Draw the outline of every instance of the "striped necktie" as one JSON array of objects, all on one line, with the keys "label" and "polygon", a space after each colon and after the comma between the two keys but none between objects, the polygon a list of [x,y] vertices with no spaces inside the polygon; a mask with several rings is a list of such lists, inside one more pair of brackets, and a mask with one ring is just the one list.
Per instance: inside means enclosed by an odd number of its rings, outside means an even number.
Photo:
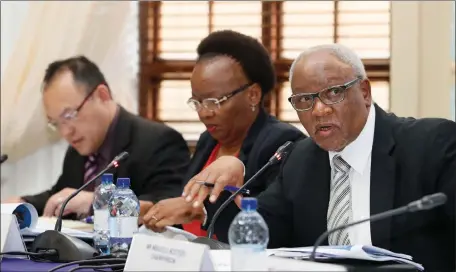
[{"label": "striped necktie", "polygon": [[[333,168],[331,182],[330,200],[329,203],[327,217],[327,229],[332,229],[341,225],[349,223],[351,209],[350,200],[351,193],[350,192],[350,184],[349,177],[350,165],[342,159],[340,155],[336,155],[333,159]],[[349,232],[345,229],[334,232],[328,236],[328,241],[330,245],[350,245]]]},{"label": "striped necktie", "polygon": [[[97,155],[91,155],[87,157],[87,160],[84,167],[85,172],[84,173],[84,184],[91,180],[92,178],[96,176],[96,172],[98,167],[97,160]],[[90,191],[94,191],[95,186],[94,182],[87,187],[86,186],[85,190]]]}]

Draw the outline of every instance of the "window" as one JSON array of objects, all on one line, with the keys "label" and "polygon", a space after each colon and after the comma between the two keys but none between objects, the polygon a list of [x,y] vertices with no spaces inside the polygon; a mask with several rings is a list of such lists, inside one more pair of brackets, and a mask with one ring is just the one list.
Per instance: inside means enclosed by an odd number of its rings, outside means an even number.
[{"label": "window", "polygon": [[270,113],[301,128],[297,115],[287,100],[291,92],[288,80],[288,70],[292,61],[303,49],[317,44],[337,42],[342,43],[354,49],[363,59],[368,75],[372,82],[373,99],[384,109],[389,110],[389,68],[390,46],[390,1],[238,1],[153,1],[140,3],[140,56],[141,60],[140,79],[140,114],[149,118],[162,121],[179,130],[188,141],[195,141],[204,129],[197,116],[185,103],[191,94],[189,79],[196,56],[196,48],[199,42],[213,30],[230,29],[258,38],[270,52],[275,63],[278,79],[277,87],[266,101],[266,106]]}]

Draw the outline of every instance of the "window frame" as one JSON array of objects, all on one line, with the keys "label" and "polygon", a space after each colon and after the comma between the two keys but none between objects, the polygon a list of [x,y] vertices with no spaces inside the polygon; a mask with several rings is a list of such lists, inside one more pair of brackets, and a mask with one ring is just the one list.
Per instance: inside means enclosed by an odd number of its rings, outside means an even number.
[{"label": "window frame", "polygon": [[[160,98],[160,83],[164,80],[189,80],[195,62],[186,60],[165,60],[159,58],[160,46],[160,41],[154,37],[160,37],[160,11],[161,1],[138,1],[139,9],[139,52],[140,56],[139,83],[139,114],[144,117],[153,120],[161,122],[169,122],[166,120],[159,120],[158,115],[158,105]],[[276,69],[277,75],[277,84],[274,90],[265,99],[265,107],[272,114],[279,117],[280,107],[280,103],[279,98],[283,83],[288,81],[289,69],[293,59],[286,59],[281,57],[282,47],[281,40],[273,37],[282,37],[282,23],[283,19],[282,12],[283,1],[267,1],[262,3],[262,35],[261,39],[263,44],[270,53]],[[382,59],[363,59],[367,74],[371,81],[389,81],[390,77],[390,58]],[[209,0],[208,9],[208,27],[210,32],[212,28],[213,14],[211,13],[213,2]],[[334,20],[335,31],[334,40],[337,38],[337,24],[338,18],[337,11]],[[336,11],[339,1],[333,1]],[[194,141],[190,141],[190,146],[194,145]],[[170,123],[179,121],[175,120]],[[148,42],[152,39],[152,43]]]}]

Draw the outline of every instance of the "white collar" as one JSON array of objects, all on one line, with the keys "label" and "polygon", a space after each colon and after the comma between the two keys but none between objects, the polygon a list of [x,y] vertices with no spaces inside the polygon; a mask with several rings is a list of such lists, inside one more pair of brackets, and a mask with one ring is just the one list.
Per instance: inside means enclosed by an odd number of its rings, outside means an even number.
[{"label": "white collar", "polygon": [[329,151],[329,157],[331,168],[332,166],[332,160],[335,155],[339,154],[354,170],[360,174],[363,174],[365,167],[372,150],[372,146],[374,137],[375,123],[375,118],[376,112],[373,103],[370,108],[369,114],[366,123],[358,137],[352,142],[344,148],[341,152],[337,152]]}]

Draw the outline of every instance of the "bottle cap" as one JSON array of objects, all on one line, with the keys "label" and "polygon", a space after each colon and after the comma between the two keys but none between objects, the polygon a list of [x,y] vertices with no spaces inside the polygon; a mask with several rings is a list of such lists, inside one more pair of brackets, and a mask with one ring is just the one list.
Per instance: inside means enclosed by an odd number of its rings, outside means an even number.
[{"label": "bottle cap", "polygon": [[105,174],[103,174],[101,178],[102,183],[105,184],[113,183],[113,174],[107,173]]},{"label": "bottle cap", "polygon": [[241,202],[241,209],[244,210],[248,211],[251,210],[256,210],[257,208],[257,199],[255,198],[249,197],[245,197],[247,198],[243,198]]},{"label": "bottle cap", "polygon": [[116,187],[121,188],[129,188],[130,186],[130,178],[118,178],[117,180]]}]

